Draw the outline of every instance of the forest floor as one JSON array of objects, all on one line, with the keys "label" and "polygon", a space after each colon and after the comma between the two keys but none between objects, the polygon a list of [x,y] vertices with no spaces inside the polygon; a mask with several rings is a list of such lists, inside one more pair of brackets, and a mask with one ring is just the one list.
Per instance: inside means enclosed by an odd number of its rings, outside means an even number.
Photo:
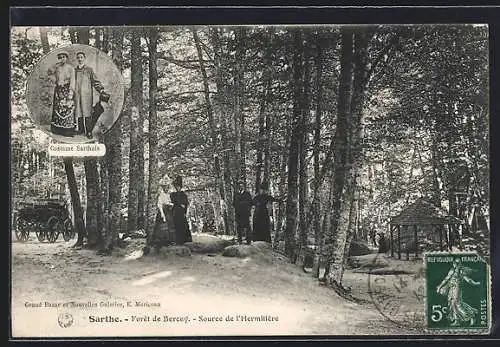
[{"label": "forest floor", "polygon": [[[270,250],[260,250],[245,258],[224,257],[219,253],[200,254],[194,253],[190,256],[142,254],[143,239],[132,239],[128,246],[111,256],[99,256],[93,250],[71,248],[75,241],[65,242],[60,239],[55,243],[39,242],[33,236],[28,242],[12,242],[12,334],[16,337],[41,336],[45,337],[64,336],[196,336],[219,335],[231,336],[308,335],[402,335],[421,334],[420,323],[414,321],[401,324],[384,300],[369,294],[370,284],[395,299],[404,312],[418,312],[423,315],[424,307],[422,302],[409,299],[413,292],[398,297],[395,290],[403,275],[411,283],[404,288],[423,284],[418,275],[419,262],[402,262],[411,274],[369,273],[368,268],[389,269],[395,265],[375,254],[355,258],[353,268],[345,271],[344,285],[351,288],[351,295],[361,300],[347,300],[323,285],[297,265],[292,265],[281,255]],[[251,317],[263,315],[277,317],[277,321],[242,321],[244,315]],[[69,312],[71,319],[66,316],[58,325],[58,317]],[[195,234],[194,241],[204,238]],[[69,321],[69,327],[60,327]]]}]

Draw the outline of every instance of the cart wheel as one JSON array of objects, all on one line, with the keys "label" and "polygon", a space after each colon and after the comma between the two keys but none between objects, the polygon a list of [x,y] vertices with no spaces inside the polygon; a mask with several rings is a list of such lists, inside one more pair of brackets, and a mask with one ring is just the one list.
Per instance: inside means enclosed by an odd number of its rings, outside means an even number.
[{"label": "cart wheel", "polygon": [[29,239],[29,228],[26,229],[21,231],[22,235],[23,241],[28,241]]},{"label": "cart wheel", "polygon": [[57,239],[59,235],[60,223],[59,219],[55,216],[51,216],[47,222],[47,237],[48,241],[52,243],[56,242]]},{"label": "cart wheel", "polygon": [[72,223],[70,219],[69,218],[64,221],[63,239],[66,241],[67,241],[71,240],[75,235],[75,232],[74,232]]},{"label": "cart wheel", "polygon": [[16,226],[15,230],[16,238],[19,241],[23,242],[28,240],[29,238],[29,232],[28,225],[27,221],[21,218],[17,217],[16,218]]},{"label": "cart wheel", "polygon": [[27,224],[28,228],[27,226],[25,237],[26,241],[30,240],[29,239],[29,234],[34,232],[36,231],[36,227],[35,223],[31,222],[28,222]]},{"label": "cart wheel", "polygon": [[33,225],[34,230],[35,228],[35,232],[37,239],[40,241],[38,242],[43,242],[47,237],[45,229],[45,225],[44,225],[41,223],[37,223]]}]

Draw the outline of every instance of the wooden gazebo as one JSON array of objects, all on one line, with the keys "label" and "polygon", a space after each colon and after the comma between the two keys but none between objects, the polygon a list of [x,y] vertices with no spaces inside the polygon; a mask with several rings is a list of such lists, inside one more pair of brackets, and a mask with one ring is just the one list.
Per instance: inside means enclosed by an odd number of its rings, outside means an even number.
[{"label": "wooden gazebo", "polygon": [[[439,249],[442,251],[446,249],[450,250],[455,244],[461,249],[460,234],[456,232],[459,225],[464,224],[461,220],[453,216],[451,216],[443,209],[434,205],[422,197],[415,202],[404,208],[402,212],[391,219],[389,228],[390,234],[390,248],[391,256],[394,257],[395,249],[397,249],[397,253],[398,259],[401,259],[401,242],[402,226],[406,234],[406,240],[413,239],[414,243],[415,258],[418,258],[419,248],[419,229],[425,228],[432,230],[438,234],[439,240]],[[409,247],[407,242],[405,251],[407,261],[409,258]],[[455,234],[458,234],[458,240],[455,240]],[[444,228],[448,225],[448,231]]]}]

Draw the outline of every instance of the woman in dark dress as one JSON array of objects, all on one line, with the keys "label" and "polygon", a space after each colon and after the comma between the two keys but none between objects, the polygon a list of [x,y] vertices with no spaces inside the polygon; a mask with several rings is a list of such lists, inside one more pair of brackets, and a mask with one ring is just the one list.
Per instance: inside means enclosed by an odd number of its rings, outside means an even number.
[{"label": "woman in dark dress", "polygon": [[188,222],[186,217],[187,207],[189,203],[187,196],[182,190],[182,177],[178,176],[174,179],[173,185],[176,191],[170,194],[170,199],[173,205],[173,219],[175,227],[175,240],[177,245],[181,245],[187,242],[192,242],[192,238]]},{"label": "woman in dark dress", "polygon": [[270,217],[268,208],[268,204],[272,202],[280,202],[280,200],[275,198],[268,194],[268,182],[262,182],[258,193],[253,199],[253,204],[255,207],[253,218],[253,241],[263,241],[271,243],[271,232]]},{"label": "woman in dark dress", "polygon": [[74,135],[75,121],[75,105],[74,101],[75,81],[75,71],[73,66],[68,62],[69,56],[68,52],[62,51],[57,54],[59,62],[54,66],[49,68],[48,75],[54,80],[55,84],[53,99],[53,109],[51,119],[51,133],[70,137]]}]

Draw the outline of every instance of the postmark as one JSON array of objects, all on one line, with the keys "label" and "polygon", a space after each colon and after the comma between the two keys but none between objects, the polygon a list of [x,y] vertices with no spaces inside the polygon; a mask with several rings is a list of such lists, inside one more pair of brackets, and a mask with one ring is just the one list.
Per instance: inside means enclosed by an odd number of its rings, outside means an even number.
[{"label": "postmark", "polygon": [[489,332],[491,323],[490,274],[489,266],[484,259],[476,253],[469,252],[451,253],[425,253],[424,262],[426,269],[426,328],[432,331],[442,331]]},{"label": "postmark", "polygon": [[63,328],[67,328],[71,326],[73,324],[74,320],[72,315],[68,313],[60,313],[58,317],[58,322],[59,326]]},{"label": "postmark", "polygon": [[423,330],[425,325],[425,282],[423,265],[421,259],[409,261],[398,260],[391,258],[385,254],[379,253],[374,259],[368,273],[368,291],[371,299],[376,308],[385,319],[400,327],[415,330]]}]

